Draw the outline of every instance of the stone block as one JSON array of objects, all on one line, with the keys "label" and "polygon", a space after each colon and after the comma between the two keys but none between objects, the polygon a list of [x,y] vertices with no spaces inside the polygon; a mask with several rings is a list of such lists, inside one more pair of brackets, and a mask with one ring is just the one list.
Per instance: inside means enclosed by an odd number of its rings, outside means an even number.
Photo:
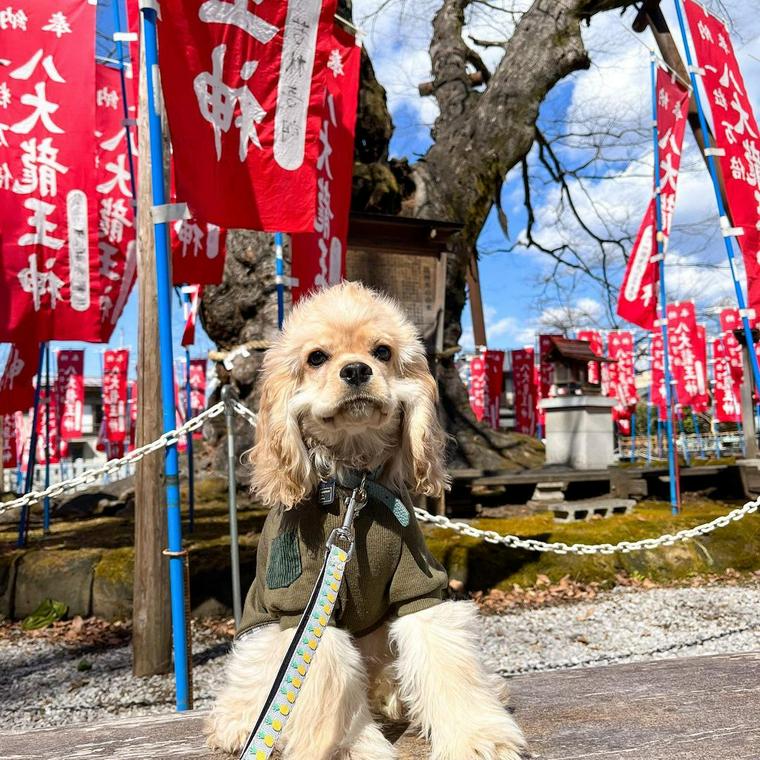
[{"label": "stone block", "polygon": [[564,500],[564,491],[568,488],[568,483],[564,481],[546,481],[537,483],[531,501],[540,502],[555,502]]},{"label": "stone block", "polygon": [[0,554],[0,619],[5,617],[11,618],[13,614],[13,595],[17,570],[17,564],[23,552],[18,551],[13,551]]},{"label": "stone block", "polygon": [[130,618],[132,614],[133,604],[134,550],[131,546],[106,551],[94,568],[94,572],[92,592],[92,615],[108,620],[117,620]]},{"label": "stone block", "polygon": [[636,502],[632,499],[601,498],[560,503],[552,506],[555,522],[568,523],[566,522],[587,521],[596,518],[603,518],[615,515],[623,515],[632,512]]},{"label": "stone block", "polygon": [[541,400],[540,405],[545,414],[546,466],[558,465],[580,470],[604,469],[614,462],[614,436],[611,412],[614,405],[614,400],[599,396],[563,396]]},{"label": "stone block", "polygon": [[17,564],[13,612],[15,617],[20,619],[32,613],[46,597],[65,603],[68,607],[68,617],[79,615],[86,617],[90,615],[92,610],[92,592],[94,569],[101,556],[101,551],[88,549],[72,550],[48,550],[31,551],[24,554]]}]

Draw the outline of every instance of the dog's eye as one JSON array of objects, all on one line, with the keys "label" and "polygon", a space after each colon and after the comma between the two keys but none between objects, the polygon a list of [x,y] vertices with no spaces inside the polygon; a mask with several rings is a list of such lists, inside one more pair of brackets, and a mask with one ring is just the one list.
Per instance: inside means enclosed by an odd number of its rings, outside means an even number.
[{"label": "dog's eye", "polygon": [[387,345],[381,345],[374,349],[373,353],[375,357],[379,360],[384,362],[388,362],[391,358],[391,350]]},{"label": "dog's eye", "polygon": [[318,367],[324,364],[328,360],[328,356],[322,351],[317,350],[310,353],[307,359],[308,364],[313,367]]}]

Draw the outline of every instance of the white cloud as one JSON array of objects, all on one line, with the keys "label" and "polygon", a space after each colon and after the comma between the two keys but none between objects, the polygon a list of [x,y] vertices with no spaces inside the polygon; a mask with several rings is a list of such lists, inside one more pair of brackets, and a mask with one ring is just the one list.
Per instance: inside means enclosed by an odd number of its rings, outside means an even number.
[{"label": "white cloud", "polygon": [[[597,15],[581,29],[592,61],[591,69],[575,73],[554,90],[542,108],[542,117],[552,122],[546,128],[580,135],[563,140],[562,156],[569,164],[600,150],[600,158],[592,165],[598,176],[586,184],[587,194],[570,178],[572,195],[582,218],[599,236],[613,238],[635,233],[650,196],[652,182],[650,117],[649,46],[654,44],[650,34],[635,35],[630,30],[635,11],[629,10],[622,16],[616,11]],[[367,33],[365,40],[380,81],[387,89],[391,114],[411,113],[423,133],[435,120],[437,109],[434,98],[420,98],[416,86],[432,77],[428,51],[432,20],[441,0],[354,0],[354,17]],[[711,182],[688,130],[666,276],[670,298],[695,298],[703,308],[733,300],[733,288],[727,265],[722,237],[717,233],[717,218]],[[534,198],[536,217],[534,235],[547,247],[565,244],[599,267],[603,255],[565,208],[558,212],[560,197],[556,185],[536,186]],[[760,13],[745,0],[706,2],[714,11],[724,7],[733,22],[733,38],[750,96],[760,113],[760,63],[757,52],[760,39]],[[546,307],[546,298],[533,304],[533,313],[515,317],[512,305],[497,301],[498,309],[491,307],[486,315],[488,337],[502,345],[518,346],[531,341],[533,332],[563,316]],[[506,11],[520,12],[530,5],[529,0],[497,0],[468,7],[464,37],[497,41],[508,38],[514,27],[514,17]],[[582,320],[603,325],[606,318],[602,292],[569,270],[560,270],[558,277],[577,284],[564,315],[570,323]],[[523,200],[519,174],[511,174],[502,197],[512,225]],[[513,261],[528,262],[539,275],[550,276],[553,264],[547,255],[531,250]],[[621,281],[624,264],[623,251],[607,245],[605,265],[614,281]],[[503,53],[500,47],[478,48],[487,65],[494,67]],[[680,45],[672,4],[662,4],[670,27]],[[610,133],[594,147],[583,133],[591,129]],[[473,346],[470,329],[461,339],[464,345]]]}]

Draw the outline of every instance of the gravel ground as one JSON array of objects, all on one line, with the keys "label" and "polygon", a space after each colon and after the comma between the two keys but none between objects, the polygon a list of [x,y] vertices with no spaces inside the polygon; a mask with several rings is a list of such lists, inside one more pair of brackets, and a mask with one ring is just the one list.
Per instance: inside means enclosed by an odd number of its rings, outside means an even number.
[{"label": "gravel ground", "polygon": [[[760,584],[727,586],[719,585],[691,588],[658,588],[644,591],[620,588],[583,603],[519,610],[484,618],[482,640],[485,654],[505,674],[600,664],[755,650],[760,650]],[[100,720],[117,715],[124,716],[173,710],[173,686],[171,676],[132,679],[129,645],[98,649],[26,636],[15,625],[0,642],[0,726],[14,730]],[[209,706],[212,693],[221,684],[224,656],[230,640],[216,629],[196,624],[193,637],[195,702],[197,707]]]}]

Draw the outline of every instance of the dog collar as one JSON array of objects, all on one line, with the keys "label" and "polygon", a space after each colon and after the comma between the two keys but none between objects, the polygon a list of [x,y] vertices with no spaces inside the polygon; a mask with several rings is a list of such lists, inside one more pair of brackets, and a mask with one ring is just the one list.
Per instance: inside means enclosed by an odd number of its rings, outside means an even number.
[{"label": "dog collar", "polygon": [[[409,512],[402,500],[390,490],[369,477],[365,480],[365,489],[369,497],[383,504],[389,509],[401,526],[407,527],[410,521]],[[318,490],[319,502],[322,506],[333,503],[335,497],[336,479],[331,479],[326,481],[321,481]],[[358,471],[349,471],[339,484],[350,489],[358,487],[362,479],[362,474]]]}]

